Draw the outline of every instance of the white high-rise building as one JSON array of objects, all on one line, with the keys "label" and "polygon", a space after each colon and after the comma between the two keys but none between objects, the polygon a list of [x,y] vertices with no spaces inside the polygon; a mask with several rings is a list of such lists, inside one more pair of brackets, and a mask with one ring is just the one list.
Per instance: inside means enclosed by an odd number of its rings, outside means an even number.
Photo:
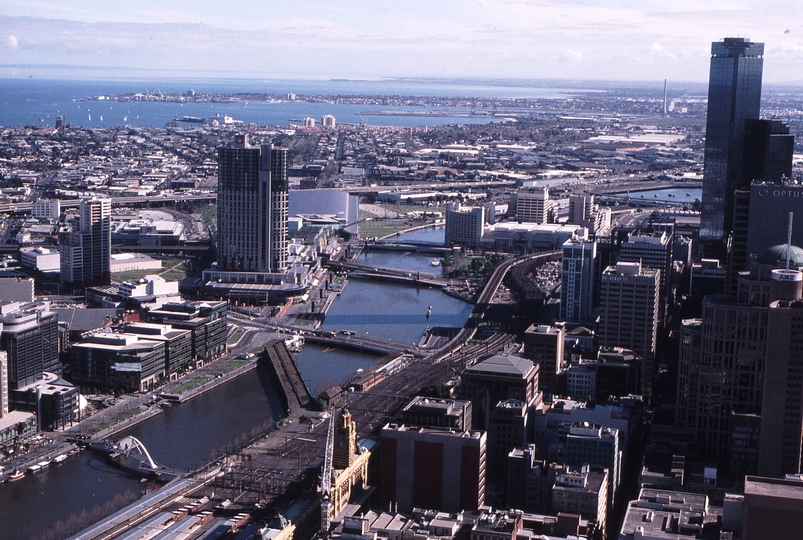
[{"label": "white high-rise building", "polygon": [[326,114],[328,115],[323,115],[321,119],[321,126],[327,128],[335,128],[336,126],[336,121],[334,115],[330,115]]},{"label": "white high-rise building", "polygon": [[566,241],[563,245],[561,280],[561,320],[576,322],[586,319],[590,316],[593,305],[594,284],[596,261],[596,243],[578,239]]},{"label": "white high-rise building", "polygon": [[445,226],[445,242],[447,246],[456,243],[461,244],[478,245],[483,237],[485,221],[485,207],[463,207],[457,203],[447,203],[446,207]]},{"label": "white high-rise building", "polygon": [[31,211],[32,217],[39,219],[58,220],[60,216],[60,201],[57,199],[40,199],[31,203]]},{"label": "white high-rise building", "polygon": [[539,188],[521,188],[515,195],[515,215],[517,221],[538,223],[540,224],[547,223],[550,206],[549,192],[547,187]]},{"label": "white high-rise building", "polygon": [[642,358],[642,394],[646,399],[650,398],[652,390],[652,380],[655,369],[655,359],[659,312],[660,271],[650,268],[642,267],[641,263],[620,262],[615,266],[610,266],[602,274],[600,286],[600,315],[597,328],[597,336],[601,345],[607,347],[623,347],[633,351]]}]

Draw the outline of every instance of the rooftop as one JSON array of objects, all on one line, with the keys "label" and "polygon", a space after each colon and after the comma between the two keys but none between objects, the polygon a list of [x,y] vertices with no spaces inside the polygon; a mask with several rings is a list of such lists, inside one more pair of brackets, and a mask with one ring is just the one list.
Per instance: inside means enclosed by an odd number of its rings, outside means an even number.
[{"label": "rooftop", "polygon": [[530,360],[514,355],[505,354],[503,355],[495,355],[466,369],[465,372],[476,374],[494,374],[517,375],[524,377],[528,375],[535,369],[534,364]]}]

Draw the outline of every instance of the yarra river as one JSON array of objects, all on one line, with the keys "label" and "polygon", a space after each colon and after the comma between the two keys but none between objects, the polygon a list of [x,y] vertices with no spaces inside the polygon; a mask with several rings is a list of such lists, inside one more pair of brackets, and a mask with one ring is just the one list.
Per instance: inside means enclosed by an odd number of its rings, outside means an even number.
[{"label": "yarra river", "polygon": [[[194,469],[250,438],[281,416],[282,410],[277,390],[265,367],[258,367],[187,402],[167,408],[164,412],[126,430],[118,436],[133,435],[142,441],[157,462],[176,469]],[[154,487],[107,465],[103,459],[85,450],[35,476],[27,475],[22,481],[0,485],[0,539],[35,538],[82,513],[97,520],[139,497],[142,491]],[[322,329],[343,329],[411,343],[417,342],[427,326],[462,326],[472,309],[472,305],[446,295],[438,289],[420,288],[352,279],[332,307]],[[312,391],[331,383],[340,382],[360,369],[372,365],[378,357],[349,351],[325,349],[308,344],[296,358],[300,370]],[[440,268],[431,266],[432,256],[394,253],[369,253],[366,258],[372,265],[438,273]],[[432,314],[427,321],[426,312],[432,305]]]}]

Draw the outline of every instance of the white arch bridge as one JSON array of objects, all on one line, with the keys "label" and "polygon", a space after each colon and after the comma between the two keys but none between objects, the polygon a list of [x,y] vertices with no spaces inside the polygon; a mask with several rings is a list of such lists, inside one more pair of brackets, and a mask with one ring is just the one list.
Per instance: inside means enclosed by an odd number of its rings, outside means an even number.
[{"label": "white arch bridge", "polygon": [[115,443],[111,449],[129,458],[133,458],[139,460],[141,469],[148,469],[152,471],[157,471],[161,468],[153,459],[144,444],[136,438],[131,436],[126,436]]},{"label": "white arch bridge", "polygon": [[155,461],[146,447],[139,439],[131,436],[126,436],[117,441],[103,440],[92,440],[92,447],[104,452],[112,463],[137,474],[182,476],[188,472],[160,465]]}]

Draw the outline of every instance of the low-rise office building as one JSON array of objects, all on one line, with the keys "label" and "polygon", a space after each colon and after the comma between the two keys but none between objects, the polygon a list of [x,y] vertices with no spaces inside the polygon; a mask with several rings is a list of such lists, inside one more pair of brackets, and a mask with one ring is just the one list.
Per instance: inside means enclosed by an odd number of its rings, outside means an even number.
[{"label": "low-rise office building", "polygon": [[158,385],[165,376],[166,342],[148,339],[140,335],[120,333],[100,332],[85,337],[83,341],[72,346],[70,363],[72,381],[83,389],[93,389],[104,392],[115,391],[130,392],[147,391]]},{"label": "low-rise office building", "polygon": [[410,512],[414,507],[425,508],[435,508],[450,512],[455,512],[464,509],[476,509],[483,505],[485,498],[486,446],[487,438],[485,432],[475,431],[455,432],[447,429],[411,427],[395,424],[388,424],[381,430],[380,453],[380,498],[382,507],[397,506],[399,511]]}]

